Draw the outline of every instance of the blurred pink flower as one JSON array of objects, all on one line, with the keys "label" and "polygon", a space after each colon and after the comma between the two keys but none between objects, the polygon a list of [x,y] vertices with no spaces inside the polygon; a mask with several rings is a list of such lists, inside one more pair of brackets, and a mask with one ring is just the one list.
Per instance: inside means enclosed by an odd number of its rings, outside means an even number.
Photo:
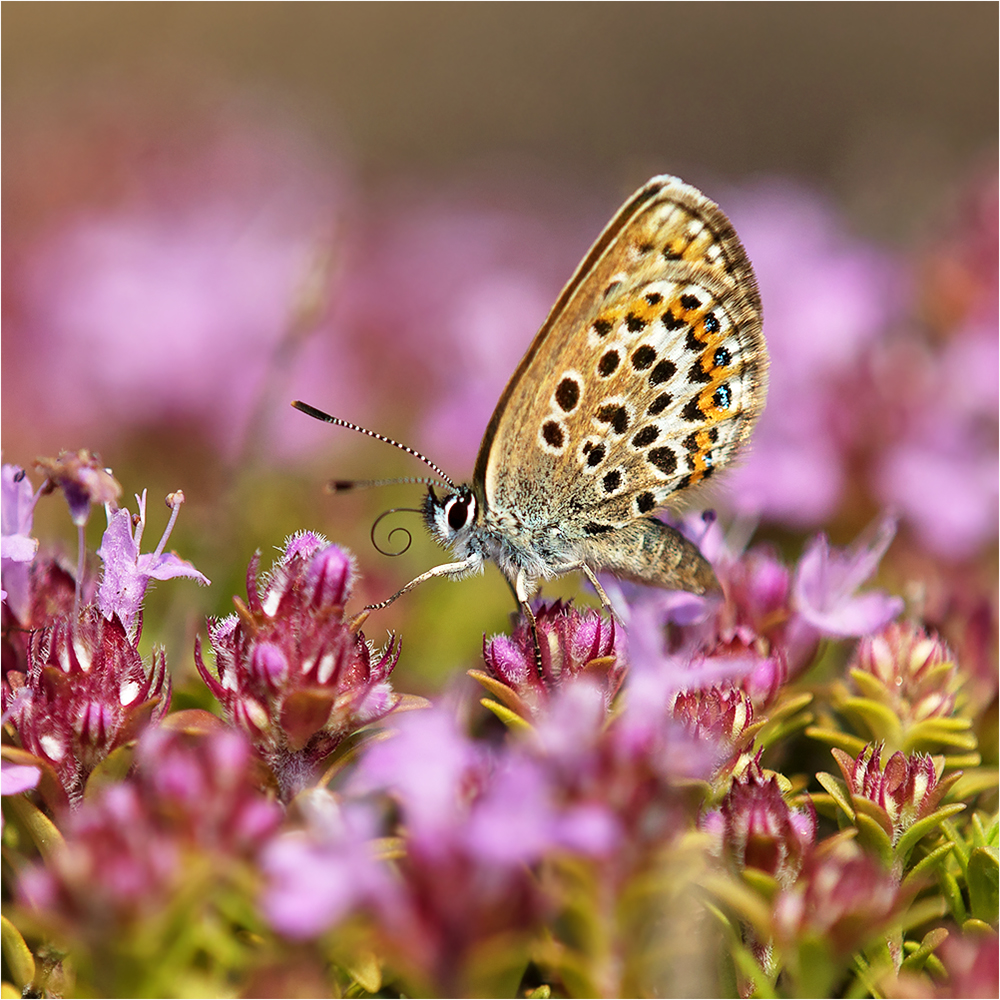
[{"label": "blurred pink flower", "polygon": [[842,392],[900,309],[899,266],[888,255],[848,235],[830,207],[815,195],[788,182],[774,181],[734,192],[723,202],[754,264],[764,306],[764,328],[771,360],[768,402],[744,461],[731,474],[727,499],[737,510],[802,529],[817,526],[832,517],[843,498],[853,426],[852,398]]},{"label": "blurred pink flower", "polygon": [[[338,167],[323,160],[291,129],[217,120],[174,127],[176,134],[157,135],[157,156],[145,156],[109,144],[103,166],[109,175],[128,174],[128,185],[87,203],[88,192],[24,240],[7,275],[10,307],[5,326],[4,393],[11,425],[59,440],[67,431],[84,432],[100,446],[145,427],[171,421],[197,425],[207,441],[226,450],[241,444],[251,414],[280,365],[277,352],[304,307],[319,257],[330,253],[344,197]],[[314,337],[294,368],[296,389],[351,394],[350,350]],[[137,117],[116,122],[116,128],[144,136],[150,125]],[[69,146],[66,155],[93,155]]]},{"label": "blurred pink flower", "polygon": [[858,594],[857,590],[874,575],[895,534],[896,524],[894,517],[882,517],[850,546],[844,549],[833,549],[823,534],[808,543],[796,570],[793,591],[795,608],[807,622],[825,634],[838,637],[862,636],[882,628],[903,610],[903,602],[901,598],[876,590]]},{"label": "blurred pink flower", "polygon": [[377,830],[372,812],[356,804],[342,806],[327,790],[319,789],[301,797],[297,807],[306,814],[306,828],[287,833],[267,845],[260,860],[267,883],[261,900],[265,916],[275,929],[288,937],[301,939],[317,936],[331,928],[355,908],[375,904],[393,896],[389,870],[376,860],[373,846]]}]

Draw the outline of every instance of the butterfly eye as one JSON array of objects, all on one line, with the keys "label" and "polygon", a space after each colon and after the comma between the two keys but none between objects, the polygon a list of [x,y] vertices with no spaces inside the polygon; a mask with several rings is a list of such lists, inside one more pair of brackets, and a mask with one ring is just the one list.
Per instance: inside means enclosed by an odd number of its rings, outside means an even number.
[{"label": "butterfly eye", "polygon": [[448,499],[445,508],[448,524],[453,531],[457,531],[464,527],[472,518],[475,507],[475,499],[471,493],[458,494]]}]

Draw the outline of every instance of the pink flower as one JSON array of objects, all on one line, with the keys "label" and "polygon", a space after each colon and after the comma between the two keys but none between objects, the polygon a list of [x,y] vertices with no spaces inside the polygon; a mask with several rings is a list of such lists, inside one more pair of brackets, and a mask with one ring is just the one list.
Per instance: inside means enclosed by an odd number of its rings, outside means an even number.
[{"label": "pink flower", "polygon": [[951,716],[955,706],[955,694],[959,685],[958,665],[954,654],[940,637],[911,622],[890,623],[874,635],[864,637],[858,645],[853,666],[877,682],[880,699],[904,724],[912,725],[931,718]]},{"label": "pink flower", "polygon": [[881,807],[889,824],[886,833],[891,835],[893,842],[916,821],[933,812],[958,775],[942,782],[932,759],[929,755],[919,753],[906,755],[898,751],[891,756],[883,769],[880,760],[882,745],[869,743],[854,760],[846,753],[836,748],[830,750],[837,761],[852,796],[866,799]]},{"label": "pink flower", "polygon": [[30,870],[22,881],[21,894],[43,920],[52,920],[105,953],[121,935],[135,932],[141,917],[160,915],[169,904],[183,902],[185,892],[201,906],[206,905],[216,890],[273,835],[281,818],[281,809],[258,790],[251,751],[239,734],[222,729],[204,738],[158,728],[150,730],[137,746],[135,774],[125,781],[110,785],[75,811],[65,829],[66,845],[43,866]]},{"label": "pink flower", "polygon": [[387,680],[399,656],[399,647],[393,638],[379,655],[372,652],[361,634],[344,619],[344,606],[352,589],[353,561],[347,552],[308,531],[289,538],[284,553],[267,577],[257,575],[259,555],[252,559],[247,574],[248,603],[237,602],[241,613],[209,622],[209,637],[215,656],[215,675],[202,660],[200,638],[196,643],[195,657],[198,670],[232,724],[245,732],[274,771],[286,800],[315,779],[317,766],[352,732],[388,714],[400,702]]}]

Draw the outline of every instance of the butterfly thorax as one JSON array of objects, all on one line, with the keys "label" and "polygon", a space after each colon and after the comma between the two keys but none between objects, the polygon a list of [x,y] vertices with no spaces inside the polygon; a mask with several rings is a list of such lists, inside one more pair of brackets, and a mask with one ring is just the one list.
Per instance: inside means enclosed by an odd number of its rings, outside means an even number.
[{"label": "butterfly thorax", "polygon": [[454,492],[439,498],[430,488],[424,502],[423,513],[428,529],[440,544],[450,549],[458,560],[469,562],[469,572],[479,572],[487,561],[493,561],[512,582],[521,574],[529,580],[548,579],[565,572],[578,563],[578,557],[569,549],[557,522],[528,524],[511,513],[491,510],[471,486],[461,486]]}]

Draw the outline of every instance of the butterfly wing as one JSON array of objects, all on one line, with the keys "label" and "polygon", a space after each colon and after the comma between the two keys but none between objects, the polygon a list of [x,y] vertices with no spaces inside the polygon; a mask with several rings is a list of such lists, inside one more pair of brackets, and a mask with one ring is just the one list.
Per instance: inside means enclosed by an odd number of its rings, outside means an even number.
[{"label": "butterfly wing", "polygon": [[477,461],[474,482],[490,510],[534,531],[556,526],[565,540],[586,539],[624,527],[664,506],[674,494],[709,478],[747,439],[765,403],[767,363],[759,296],[751,264],[731,224],[719,208],[695,189],[670,176],[654,177],[619,210],[571,278],[502,395],[488,427]]}]

